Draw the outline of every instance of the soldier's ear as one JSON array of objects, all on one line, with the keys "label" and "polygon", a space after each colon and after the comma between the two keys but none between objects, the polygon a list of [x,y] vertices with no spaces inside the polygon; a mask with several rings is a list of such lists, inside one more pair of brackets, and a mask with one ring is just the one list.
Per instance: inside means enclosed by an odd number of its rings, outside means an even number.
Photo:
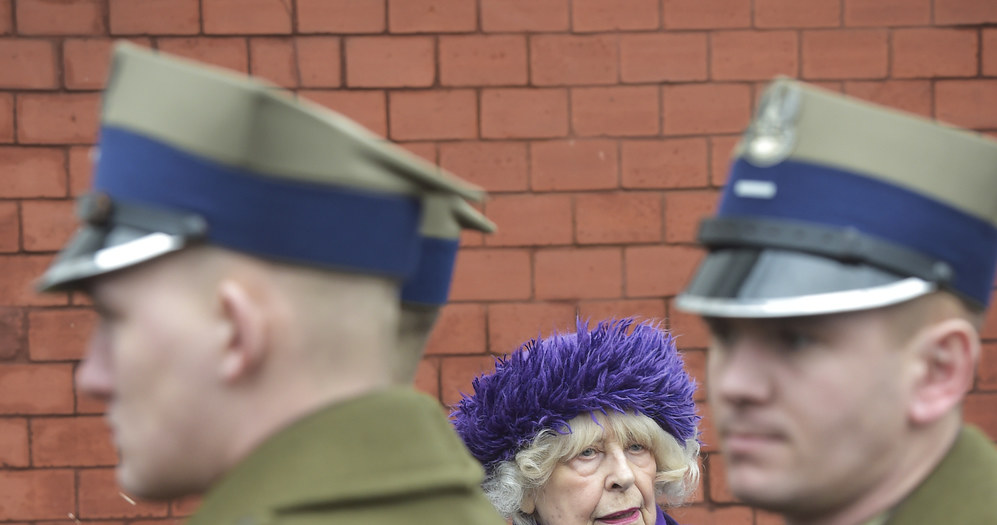
[{"label": "soldier's ear", "polygon": [[259,304],[243,283],[236,280],[225,280],[218,284],[218,292],[222,314],[226,326],[225,343],[219,363],[219,374],[226,382],[236,382],[257,370],[265,357],[266,349],[266,322],[263,305]]},{"label": "soldier's ear", "polygon": [[970,322],[961,318],[950,318],[927,327],[915,340],[914,357],[916,361],[913,395],[909,407],[908,414],[913,424],[928,424],[937,420],[957,407],[973,383],[976,358],[980,351],[979,337],[976,330]]}]

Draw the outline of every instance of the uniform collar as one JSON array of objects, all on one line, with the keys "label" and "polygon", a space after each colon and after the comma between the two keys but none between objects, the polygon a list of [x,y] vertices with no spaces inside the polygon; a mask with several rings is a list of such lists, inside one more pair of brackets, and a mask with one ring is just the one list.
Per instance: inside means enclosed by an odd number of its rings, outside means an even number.
[{"label": "uniform collar", "polygon": [[450,488],[464,489],[478,486],[483,476],[481,468],[470,456],[444,416],[436,400],[407,388],[391,388],[330,406],[300,420],[263,443],[213,487],[188,525],[232,523],[248,517],[255,523],[266,523],[274,513],[316,505],[333,505]]}]

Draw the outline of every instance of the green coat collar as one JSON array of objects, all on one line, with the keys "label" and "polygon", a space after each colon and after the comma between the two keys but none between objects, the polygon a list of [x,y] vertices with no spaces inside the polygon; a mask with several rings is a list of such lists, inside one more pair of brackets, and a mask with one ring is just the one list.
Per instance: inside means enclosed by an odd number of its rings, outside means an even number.
[{"label": "green coat collar", "polygon": [[955,444],[927,479],[893,510],[887,522],[888,525],[950,524],[969,525],[997,525],[997,449],[988,437],[978,429],[967,425],[962,430]]},{"label": "green coat collar", "polygon": [[227,474],[207,495],[188,525],[217,525],[231,523],[269,523],[276,514],[304,507],[359,502],[431,492],[450,491],[478,491],[483,474],[481,467],[471,457],[443,415],[440,405],[433,399],[406,388],[394,388],[336,404],[304,418],[270,438]]}]

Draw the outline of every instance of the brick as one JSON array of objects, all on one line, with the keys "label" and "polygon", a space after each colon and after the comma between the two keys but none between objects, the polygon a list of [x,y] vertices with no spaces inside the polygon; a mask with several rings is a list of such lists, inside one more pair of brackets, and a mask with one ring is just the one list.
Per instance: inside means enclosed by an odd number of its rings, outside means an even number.
[{"label": "brick", "polygon": [[12,0],[0,0],[0,35],[5,35],[13,33],[13,13]]},{"label": "brick", "polygon": [[427,87],[435,82],[435,45],[432,38],[417,36],[399,36],[379,37],[351,37],[346,40],[346,84],[352,87]]},{"label": "brick", "polygon": [[108,0],[110,33],[114,35],[127,35],[142,34],[159,35],[163,34],[174,35],[192,35],[200,32],[200,0]]},{"label": "brick", "polygon": [[205,34],[287,34],[291,32],[291,3],[284,0],[201,0],[203,25]]},{"label": "brick", "polygon": [[101,34],[105,32],[102,4],[101,0],[18,0],[15,4],[15,14],[17,21],[18,33],[25,35],[82,35]]},{"label": "brick", "polygon": [[438,399],[439,397],[439,384],[440,380],[439,359],[422,359],[417,366],[413,386],[419,391]]},{"label": "brick", "polygon": [[617,164],[617,147],[614,141],[606,140],[570,140],[560,141],[537,142],[531,145],[531,188],[536,191],[593,190],[614,188],[618,185]]},{"label": "brick", "polygon": [[885,81],[858,81],[845,83],[845,92],[850,95],[879,104],[930,117],[932,116],[932,88],[930,80],[889,80]]},{"label": "brick", "polygon": [[618,51],[615,37],[605,35],[587,36],[565,35],[537,35],[530,38],[530,70],[532,82],[539,86],[562,85],[610,84],[617,82],[618,77]]},{"label": "brick", "polygon": [[745,506],[729,506],[715,507],[693,506],[669,508],[669,514],[679,522],[684,523],[696,523],[700,525],[753,525],[753,519],[752,508]]},{"label": "brick", "polygon": [[437,151],[436,144],[432,142],[407,142],[403,143],[397,143],[397,145],[415,155],[434,164],[438,164],[437,157]]},{"label": "brick", "polygon": [[37,294],[33,287],[34,283],[42,274],[51,262],[51,256],[23,255],[0,255],[0,305],[33,306],[40,306],[66,304],[66,297],[62,294]]},{"label": "brick", "polygon": [[673,139],[638,140],[622,141],[621,146],[621,184],[623,188],[634,189],[662,189],[700,187],[708,185],[708,144],[706,138],[677,138]]},{"label": "brick", "polygon": [[934,5],[934,22],[938,25],[967,24],[973,25],[997,22],[997,3],[984,0],[935,0]]},{"label": "brick", "polygon": [[747,27],[751,24],[751,0],[664,0],[664,28],[669,29],[709,29]]},{"label": "brick", "polygon": [[389,127],[390,137],[394,140],[418,140],[461,139],[476,138],[478,129],[476,92],[470,90],[442,90],[438,91],[396,92],[389,93]]},{"label": "brick", "polygon": [[985,391],[997,391],[997,343],[984,343],[982,346],[981,358],[977,369],[976,382],[976,388]]},{"label": "brick", "polygon": [[510,138],[549,138],[566,136],[568,132],[568,106],[567,93],[565,89],[521,88],[509,89],[486,89],[481,92],[481,132],[483,138],[505,139]]},{"label": "brick", "polygon": [[0,143],[12,143],[14,140],[14,96],[10,93],[0,93]]},{"label": "brick", "polygon": [[991,79],[979,79],[977,80],[963,80],[937,81],[935,85],[935,116],[942,121],[969,128],[986,129],[997,128],[997,80]]},{"label": "brick", "polygon": [[[274,83],[282,87],[290,89],[298,86],[298,69],[296,65],[296,43],[289,38],[273,37],[258,37],[249,39],[249,72],[255,77],[261,78]],[[338,52],[335,56],[336,73],[338,78]]]},{"label": "brick", "polygon": [[624,250],[626,280],[625,285],[626,297],[645,297],[672,296],[682,291],[702,257],[702,252],[697,248],[682,246],[632,246]]},{"label": "brick", "polygon": [[456,304],[452,303],[444,306],[441,311],[427,345],[426,355],[465,354],[471,354],[484,353],[486,349],[485,332],[485,307],[478,304]]},{"label": "brick", "polygon": [[701,417],[699,425],[701,448],[701,454],[719,451],[719,439],[713,424],[713,419],[709,403],[704,401],[700,401],[696,403],[697,407],[697,412]]},{"label": "brick", "polygon": [[888,59],[887,30],[871,29],[848,29],[846,30],[818,30],[804,31],[801,49],[802,55],[802,74],[805,79],[847,79],[882,78],[886,76]]},{"label": "brick", "polygon": [[115,466],[118,458],[112,442],[110,431],[103,417],[96,416],[86,417],[79,416],[71,418],[36,418],[31,421],[32,455],[34,465],[44,467],[91,466]]},{"label": "brick", "polygon": [[719,193],[712,190],[698,191],[670,192],[665,195],[665,227],[665,242],[670,243],[695,243],[698,230],[699,224],[703,218],[713,215],[719,198]]},{"label": "brick", "polygon": [[337,87],[342,84],[341,61],[341,44],[339,38],[323,36],[304,36],[297,38],[295,45],[298,64],[298,70],[302,87]]},{"label": "brick", "polygon": [[684,368],[696,383],[696,391],[693,398],[697,401],[705,401],[707,389],[705,387],[707,379],[707,370],[706,365],[707,359],[705,350],[689,350],[685,348],[683,341],[679,338],[680,334],[670,330],[676,340],[682,356],[684,364]]},{"label": "brick", "polygon": [[68,157],[69,185],[69,197],[76,197],[84,194],[89,191],[91,184],[93,165],[91,154],[93,148],[90,146],[74,146],[69,148]]},{"label": "brick", "polygon": [[488,246],[520,246],[569,244],[573,242],[572,208],[571,196],[565,195],[539,194],[518,194],[516,195],[496,195],[489,199],[485,207],[486,215],[500,226],[497,232],[487,237],[485,241]]},{"label": "brick", "polygon": [[662,238],[662,217],[661,196],[657,193],[648,193],[618,192],[614,193],[584,194],[576,196],[576,236],[579,244],[607,244],[657,242]]},{"label": "brick", "polygon": [[0,360],[10,360],[18,357],[25,346],[25,316],[23,311],[18,308],[0,307]]},{"label": "brick", "polygon": [[70,237],[77,227],[78,223],[74,213],[75,203],[69,200],[61,201],[41,200],[43,201],[23,201],[21,206],[23,234],[23,248],[27,251],[58,251]]},{"label": "brick", "polygon": [[98,468],[78,470],[78,482],[79,518],[84,519],[133,518],[166,517],[169,509],[169,502],[151,502],[132,497],[136,504],[126,501],[121,495],[121,488],[116,484],[114,469],[110,468]]},{"label": "brick", "polygon": [[80,309],[60,310],[40,310],[28,312],[29,329],[28,334],[31,361],[61,361],[82,359],[86,349],[90,335],[96,324],[96,316],[91,309]]},{"label": "brick", "polygon": [[441,84],[447,86],[475,86],[520,85],[526,84],[528,75],[526,37],[522,35],[469,35],[465,36],[439,36],[439,64]]},{"label": "brick", "polygon": [[977,426],[982,430],[989,435],[992,440],[997,440],[997,410],[993,410],[997,405],[997,393],[969,393],[963,403],[963,413],[966,421]]},{"label": "brick", "polygon": [[726,182],[732,157],[735,147],[740,140],[740,135],[735,136],[716,136],[710,138],[710,181],[713,186],[723,186]]},{"label": "brick", "polygon": [[619,319],[630,317],[640,321],[647,320],[661,321],[665,319],[665,304],[663,300],[657,299],[615,300],[597,300],[583,301],[579,303],[579,318],[589,320],[589,327],[594,327],[598,321],[612,319]]},{"label": "brick", "polygon": [[68,364],[34,364],[0,364],[0,414],[34,415],[41,414],[70,414],[73,409],[73,375],[72,366]]},{"label": "brick", "polygon": [[841,0],[809,0],[803,3],[796,0],[754,0],[754,18],[755,26],[759,28],[794,28],[835,27],[840,24],[841,12]]},{"label": "brick", "polygon": [[238,37],[194,37],[192,38],[162,38],[158,40],[158,48],[163,51],[248,74],[248,47],[245,39]]},{"label": "brick", "polygon": [[843,19],[846,26],[884,27],[891,26],[918,25],[926,25],[931,23],[931,0],[844,0],[844,14]]},{"label": "brick", "polygon": [[482,29],[487,32],[526,32],[565,31],[569,29],[569,0],[480,0]]},{"label": "brick", "polygon": [[0,469],[8,467],[27,467],[29,463],[28,426],[26,420],[21,418],[0,418]]},{"label": "brick", "polygon": [[0,198],[65,197],[67,191],[65,162],[64,150],[53,148],[0,147]]},{"label": "brick", "polygon": [[645,30],[656,29],[660,27],[659,0],[572,0],[572,26],[574,31],[581,32],[624,30]]},{"label": "brick", "polygon": [[943,77],[974,76],[977,74],[978,52],[977,30],[937,28],[895,29],[892,36],[892,47],[891,76],[897,78]]},{"label": "brick", "polygon": [[796,31],[725,31],[712,33],[711,42],[711,66],[712,78],[716,80],[766,80],[777,75],[796,76],[799,68],[798,61],[798,47]]},{"label": "brick", "polygon": [[529,340],[573,329],[576,317],[576,308],[573,303],[561,302],[535,302],[533,303],[501,303],[489,305],[488,310],[489,342],[489,350],[494,353],[508,353],[513,352]]},{"label": "brick", "polygon": [[490,192],[521,191],[528,189],[528,165],[526,144],[519,142],[447,142],[440,144],[440,163],[442,167],[473,183],[478,184]]},{"label": "brick", "polygon": [[344,33],[348,34],[371,33],[380,33],[385,30],[386,8],[386,0],[297,0],[296,7],[297,31],[301,33]]},{"label": "brick", "polygon": [[[0,202],[0,253],[11,253],[20,250],[20,217],[18,207],[16,202]],[[0,347],[0,356],[4,354],[4,349]]]},{"label": "brick", "polygon": [[565,299],[595,299],[620,297],[622,280],[622,258],[619,248],[559,248],[538,250],[535,255],[535,276],[534,283],[537,298],[550,300]]},{"label": "brick", "polygon": [[981,34],[982,74],[988,76],[997,76],[997,29],[982,29]]},{"label": "brick", "polygon": [[582,136],[640,136],[657,135],[660,129],[659,114],[660,116],[659,93],[657,86],[616,86],[608,87],[575,88],[571,90],[572,104],[572,126],[575,132]]},{"label": "brick", "polygon": [[441,367],[440,371],[441,381],[440,396],[444,405],[450,408],[461,399],[461,393],[467,394],[474,393],[471,383],[473,378],[494,371],[494,364],[495,358],[491,356],[453,356],[441,359]]},{"label": "brick", "polygon": [[17,97],[17,109],[18,117],[17,138],[20,143],[48,144],[91,144],[96,142],[98,125],[99,105],[99,95],[94,93],[64,93],[60,94],[22,94]]},{"label": "brick", "polygon": [[[674,304],[674,300],[668,300],[668,325],[669,329],[674,336],[678,338],[677,343],[680,348],[684,349],[705,349],[709,346],[710,338],[708,328],[700,316],[682,311],[676,308]],[[705,375],[703,379],[705,382]]]},{"label": "brick", "polygon": [[620,78],[625,83],[660,82],[671,81],[702,81],[707,79],[708,72],[707,35],[700,33],[655,33],[653,34],[625,34],[619,36],[620,60]]},{"label": "brick", "polygon": [[356,121],[380,136],[387,136],[387,109],[385,97],[385,93],[381,91],[331,91],[303,90],[298,93],[303,97],[332,109]]},{"label": "brick", "polygon": [[[65,88],[73,90],[96,90],[103,89],[110,68],[111,50],[116,40],[104,38],[71,38],[64,40],[62,48],[63,66],[63,81]],[[137,38],[130,41],[146,47],[150,47],[150,40],[142,38]]]},{"label": "brick", "polygon": [[450,297],[451,301],[472,300],[520,300],[529,298],[532,291],[531,267],[529,253],[524,250],[496,249],[459,250],[454,274]]},{"label": "brick", "polygon": [[0,40],[0,88],[29,89],[50,89],[58,86],[58,78],[55,46],[52,41],[5,38]]},{"label": "brick", "polygon": [[750,120],[752,100],[750,86],[735,84],[690,84],[686,85],[665,86],[663,96],[663,126],[665,135],[706,134],[740,132],[746,127]]},{"label": "brick", "polygon": [[711,502],[718,503],[733,503],[737,501],[727,486],[726,471],[725,464],[721,454],[717,453],[713,453],[708,455],[704,465],[707,469],[709,482],[709,498]]},{"label": "brick", "polygon": [[64,522],[66,518],[66,510],[74,508],[74,495],[75,491],[74,474],[72,470],[60,469],[52,469],[22,471],[10,470],[0,470],[0,510],[5,519],[16,520],[31,520],[58,519]]},{"label": "brick", "polygon": [[388,0],[388,23],[389,31],[393,33],[432,33],[465,32],[475,31],[477,27],[477,17],[476,2],[470,2],[466,0]]}]

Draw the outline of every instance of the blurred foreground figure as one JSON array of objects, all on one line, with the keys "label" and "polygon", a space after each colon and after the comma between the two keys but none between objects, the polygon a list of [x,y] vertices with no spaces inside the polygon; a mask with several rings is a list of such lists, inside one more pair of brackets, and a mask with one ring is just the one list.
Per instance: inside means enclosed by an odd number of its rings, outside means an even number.
[{"label": "blurred foreground figure", "polygon": [[677,306],[704,316],[712,335],[708,361],[708,394],[732,492],[747,503],[785,515],[790,524],[997,524],[997,451],[985,434],[962,421],[961,406],[980,356],[980,323],[991,296],[997,250],[997,144],[980,136],[788,80],[777,80],[766,90],[754,119],[738,147],[717,216],[703,221],[698,239],[710,250]]},{"label": "blurred foreground figure", "polygon": [[[108,418],[121,458],[117,476],[122,488],[141,497],[164,498],[207,492],[192,524],[502,524],[478,488],[483,471],[463,447],[434,399],[395,385],[400,352],[397,343],[402,282],[450,278],[450,267],[433,273],[433,260],[452,261],[458,234],[434,235],[432,225],[441,222],[457,227],[463,198],[480,198],[480,191],[374,136],[343,117],[241,76],[123,44],[116,49],[105,95],[93,192],[80,203],[81,229],[39,281],[43,290],[80,289],[90,294],[101,321],[76,377],[79,389],[106,401]],[[445,293],[446,283],[433,282],[423,288]]]}]

